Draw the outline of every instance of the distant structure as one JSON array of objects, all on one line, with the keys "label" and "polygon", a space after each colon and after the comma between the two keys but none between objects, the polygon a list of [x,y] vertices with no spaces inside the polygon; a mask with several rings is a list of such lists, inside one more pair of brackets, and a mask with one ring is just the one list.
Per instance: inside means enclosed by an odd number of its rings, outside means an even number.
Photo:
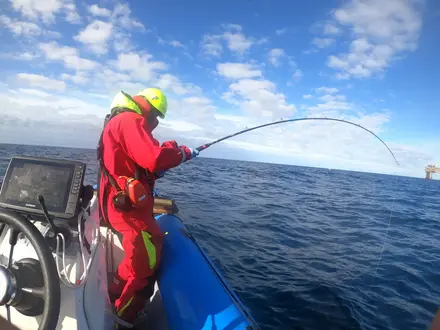
[{"label": "distant structure", "polygon": [[436,165],[427,165],[425,168],[426,175],[425,179],[429,180],[430,178],[431,180],[434,173],[440,174],[440,167],[436,167]]}]

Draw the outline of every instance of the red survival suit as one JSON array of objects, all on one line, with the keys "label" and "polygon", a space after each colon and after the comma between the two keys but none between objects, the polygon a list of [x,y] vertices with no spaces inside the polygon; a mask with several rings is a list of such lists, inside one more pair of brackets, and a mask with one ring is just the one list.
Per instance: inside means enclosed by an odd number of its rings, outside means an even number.
[{"label": "red survival suit", "polygon": [[[150,294],[142,292],[148,284],[160,261],[163,236],[153,216],[153,197],[149,196],[149,202],[144,209],[134,209],[124,213],[117,211],[112,203],[112,199],[116,192],[105,175],[101,175],[100,188],[100,206],[105,220],[109,222],[114,229],[123,235],[122,245],[125,252],[125,257],[117,269],[117,273],[109,289],[110,294],[119,297],[115,302],[117,316],[132,324],[137,314],[143,307]],[[103,144],[103,152],[102,159],[108,172],[117,181],[120,176],[133,177],[136,169],[136,164],[152,173],[168,170],[180,164],[182,160],[182,148],[187,154],[188,148],[182,146],[180,149],[174,141],[168,141],[160,146],[158,141],[154,139],[147,121],[144,117],[133,112],[122,112],[110,120],[104,129],[102,138]],[[141,181],[148,192],[152,190],[145,175]],[[150,182],[154,185],[154,175],[150,175]]]}]

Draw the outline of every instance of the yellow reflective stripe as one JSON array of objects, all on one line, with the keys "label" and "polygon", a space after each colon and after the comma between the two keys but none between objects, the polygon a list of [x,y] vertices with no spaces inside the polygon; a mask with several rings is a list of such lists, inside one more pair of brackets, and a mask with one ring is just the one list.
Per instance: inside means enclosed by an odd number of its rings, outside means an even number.
[{"label": "yellow reflective stripe", "polygon": [[129,95],[121,91],[114,98],[111,105],[111,111],[115,108],[127,108],[134,111],[139,114],[142,115],[142,113],[139,107],[132,99]]},{"label": "yellow reflective stripe", "polygon": [[130,304],[134,298],[134,297],[135,296],[131,297],[129,301],[117,312],[117,316],[120,317]]},{"label": "yellow reflective stripe", "polygon": [[153,243],[152,243],[150,239],[152,236],[147,232],[141,231],[144,243],[145,246],[149,257],[149,263],[150,269],[153,269],[155,267],[156,263],[156,249]]}]

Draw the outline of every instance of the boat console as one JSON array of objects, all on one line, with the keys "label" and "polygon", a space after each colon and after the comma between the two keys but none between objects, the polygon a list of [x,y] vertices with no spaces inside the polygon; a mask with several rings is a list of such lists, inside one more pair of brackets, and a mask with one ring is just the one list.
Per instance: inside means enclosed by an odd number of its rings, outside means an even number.
[{"label": "boat console", "polygon": [[[90,223],[90,204],[94,196],[93,187],[83,185],[86,167],[84,163],[75,161],[30,157],[12,157],[5,173],[0,193],[0,315],[22,329],[42,329],[53,330],[59,328],[80,328],[81,319],[87,319],[87,315],[71,315],[70,319],[65,315],[81,309],[85,312],[84,289],[86,279],[99,243],[100,231],[99,223]],[[87,226],[89,230],[88,238],[84,233]],[[59,323],[60,314],[63,318]],[[107,274],[101,274],[105,279]]]}]

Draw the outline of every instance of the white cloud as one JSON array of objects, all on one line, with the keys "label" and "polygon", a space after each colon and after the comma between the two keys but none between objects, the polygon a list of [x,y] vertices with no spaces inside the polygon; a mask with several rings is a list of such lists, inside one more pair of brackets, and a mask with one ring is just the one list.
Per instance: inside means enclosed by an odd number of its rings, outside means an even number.
[{"label": "white cloud", "polygon": [[60,33],[56,31],[45,31],[44,30],[43,35],[49,38],[50,39],[58,39],[62,37],[61,33]]},{"label": "white cloud", "polygon": [[57,80],[46,77],[42,75],[31,74],[27,73],[20,73],[16,75],[17,81],[31,87],[35,87],[45,89],[47,90],[62,91],[66,88],[64,81]]},{"label": "white cloud", "polygon": [[41,19],[44,23],[49,24],[54,23],[56,15],[62,12],[66,14],[65,19],[71,23],[80,23],[80,18],[76,10],[75,3],[70,0],[10,0],[11,3],[14,10],[18,11],[24,16],[30,19],[36,20]]},{"label": "white cloud", "polygon": [[256,45],[260,45],[265,44],[270,42],[270,39],[267,37],[263,37],[261,38],[260,38],[256,40],[255,40],[254,44]]},{"label": "white cloud", "polygon": [[24,38],[22,37],[30,38],[34,37],[43,36],[51,38],[60,38],[60,34],[61,33],[44,29],[36,24],[32,22],[28,22],[16,20],[10,18],[4,15],[0,15],[0,25],[2,25],[9,29],[16,37]]},{"label": "white cloud", "polygon": [[45,55],[46,59],[54,61],[60,61],[65,63],[66,68],[78,70],[90,70],[94,69],[100,65],[96,62],[80,57],[76,48],[65,46],[61,46],[54,42],[49,43],[43,43],[39,44],[39,48]]},{"label": "white cloud", "polygon": [[92,14],[94,16],[109,17],[111,16],[111,12],[110,10],[106,8],[102,8],[95,4],[87,7],[88,12]]},{"label": "white cloud", "polygon": [[222,24],[222,26],[225,30],[234,31],[238,31],[238,32],[242,31],[242,26],[241,26],[237,24],[232,24],[228,23],[230,24]]},{"label": "white cloud", "polygon": [[326,23],[324,26],[324,34],[327,35],[337,35],[341,33],[341,29],[334,24],[332,23]]},{"label": "white cloud", "polygon": [[33,60],[39,57],[40,55],[36,53],[26,52],[21,52],[19,53],[0,53],[0,58],[2,58],[10,60],[29,61]]},{"label": "white cloud", "polygon": [[[338,89],[331,87],[323,86],[315,89],[316,94],[316,104],[311,106],[307,105],[304,105],[300,108],[310,111],[313,116],[325,117],[342,118],[347,119],[346,111],[354,111],[356,110],[354,105],[346,100],[346,96],[339,93]],[[314,97],[309,94],[307,95],[303,95],[303,99],[311,99]],[[356,120],[356,117],[350,117],[350,119]]]},{"label": "white cloud", "polygon": [[[345,124],[326,122],[299,122],[292,124],[280,125],[252,132],[217,145],[213,156],[223,155],[227,157],[268,161],[337,168],[393,173],[419,175],[420,168],[433,160],[429,155],[414,147],[394,144],[389,144],[404,167],[396,169],[391,157],[381,143],[362,130]],[[22,96],[19,100],[9,93],[0,93],[0,102],[8,107],[9,112],[0,124],[0,139],[7,142],[28,143],[26,131],[33,131],[32,142],[46,145],[54,135],[59,136],[56,144],[88,147],[97,141],[102,125],[102,118],[108,111],[107,107],[98,106],[89,98],[52,95],[48,93],[21,89]],[[196,146],[224,135],[254,124],[254,117],[214,113],[215,109],[210,100],[204,97],[188,97],[178,101],[170,99],[170,116],[161,122],[155,133],[155,137],[161,140],[175,139],[181,144]],[[389,116],[379,113],[368,115],[362,115],[355,118],[346,115],[345,119],[352,120],[376,132],[380,132],[389,120]],[[273,88],[270,83],[265,82],[248,90]],[[82,134],[78,136],[74,133],[80,130]],[[97,95],[101,100],[105,95]],[[75,140],[67,138],[75,135]],[[35,117],[36,111],[40,116]],[[49,129],[50,135],[46,133]],[[207,151],[204,156],[209,155]]]},{"label": "white cloud", "polygon": [[248,119],[246,116],[232,115],[228,114],[216,113],[214,117],[216,118],[214,119],[221,121],[223,120],[227,122],[232,122],[240,124],[241,123],[246,123]]},{"label": "white cloud", "polygon": [[32,19],[36,19],[40,18],[47,23],[50,23],[54,21],[54,15],[60,11],[63,6],[63,0],[46,0],[42,1],[38,0],[10,0],[13,8],[18,11],[20,11],[22,15]]},{"label": "white cloud", "polygon": [[418,40],[422,24],[422,14],[421,10],[422,2],[418,0],[390,0],[385,2],[378,0],[351,0],[335,11],[333,15],[336,23],[350,30],[354,37],[348,53],[329,57],[328,66],[338,71],[337,77],[341,79],[353,78],[368,78],[375,74],[380,73],[390,66],[391,62],[403,53],[409,51],[414,51],[417,47]]},{"label": "white cloud", "polygon": [[201,43],[202,50],[204,53],[206,55],[218,57],[222,54],[223,50],[223,47],[218,36],[206,34],[206,36],[205,34]]},{"label": "white cloud", "polygon": [[[239,136],[218,145],[214,157],[220,153],[233,158],[262,161],[288,163],[326,167],[360,170],[370,170],[397,173],[395,165],[383,145],[370,135],[358,128],[344,124],[331,122],[297,122],[299,123],[274,126]],[[259,116],[242,116],[215,113],[214,118],[206,117],[203,121],[204,125],[191,126],[193,122],[201,122],[194,119],[182,120],[185,116],[180,113],[178,122],[171,125],[167,124],[168,134],[177,135],[179,141],[184,141],[190,145],[198,145],[241,129],[255,125],[260,118],[264,124],[269,119]],[[362,115],[356,118],[348,116],[344,118],[366,126],[376,132],[380,132],[389,120],[388,116],[381,114],[373,114],[371,115]],[[270,83],[255,84],[254,88],[261,87],[270,88]],[[184,109],[184,106],[177,107],[174,103],[172,108]],[[160,133],[164,132],[165,128],[161,124]],[[184,135],[179,135],[176,131],[184,131]],[[209,155],[208,151],[203,155]],[[193,130],[192,134],[187,133]]]},{"label": "white cloud", "polygon": [[313,106],[307,106],[306,109],[315,113],[319,115],[335,117],[339,117],[340,116],[340,112],[338,111],[344,110],[348,110],[353,109],[351,105],[344,101],[339,101],[335,99],[330,95],[328,95],[328,97],[321,103],[319,103]]},{"label": "white cloud", "polygon": [[251,47],[254,42],[253,40],[248,38],[242,33],[238,32],[239,33],[225,32],[223,35],[223,37],[227,42],[228,47],[231,51],[241,55],[243,54]]},{"label": "white cloud", "polygon": [[180,42],[176,40],[172,40],[171,42],[170,40],[170,45],[176,48],[184,48],[184,45]]},{"label": "white cloud", "polygon": [[[273,119],[287,118],[295,113],[296,109],[279,90],[274,82],[265,79],[256,61],[249,63],[217,63],[215,80],[219,75],[233,80],[222,95],[223,100],[229,103],[230,107],[222,107],[220,114],[214,101],[204,96],[201,87],[185,82],[178,76],[168,73],[169,66],[150,54],[132,49],[130,29],[140,27],[127,19],[132,15],[124,6],[110,14],[98,6],[94,9],[88,9],[93,16],[108,17],[112,27],[112,35],[106,42],[117,42],[115,60],[96,62],[80,57],[80,51],[74,47],[62,46],[55,42],[36,44],[40,51],[19,54],[23,60],[31,60],[41,56],[50,61],[55,61],[74,71],[58,72],[56,76],[47,77],[28,74],[16,78],[20,84],[17,90],[0,93],[0,102],[13,112],[13,116],[4,117],[0,123],[0,140],[20,143],[25,130],[42,137],[49,128],[52,135],[60,135],[60,140],[55,142],[60,145],[71,135],[81,129],[82,146],[89,147],[95,143],[102,126],[102,118],[108,111],[107,107],[113,95],[120,89],[133,94],[148,86],[158,86],[164,88],[169,96],[170,112],[155,133],[155,137],[174,138],[179,142],[194,146],[254,124],[267,122]],[[344,168],[383,170],[378,163],[389,160],[382,146],[364,138],[357,128],[353,129],[331,124],[315,124],[308,123],[269,128],[244,135],[216,146],[215,154],[229,155],[234,153],[240,157],[251,159]],[[377,132],[385,129],[390,116],[386,113],[365,114],[335,88],[324,86],[316,89],[316,95],[307,94],[301,97],[308,100],[301,108],[310,116],[329,116],[353,120]],[[224,25],[220,34],[207,36],[209,46],[205,49],[213,55],[221,55],[224,49],[229,49],[236,55],[242,55],[266,40],[245,36],[240,25]],[[359,53],[371,51],[375,41],[370,38],[356,36],[350,50]],[[405,146],[395,146],[396,154],[415,163],[408,155],[415,155],[425,162],[427,156]],[[303,75],[292,57],[285,56],[284,61],[290,63],[289,73],[297,80]],[[344,74],[343,58],[334,55],[333,65],[341,65],[340,74]],[[333,38],[341,33],[321,25],[325,34]],[[239,45],[244,40],[252,44],[230,49],[230,41],[235,41]],[[170,39],[165,43],[177,48],[184,46],[178,41]],[[342,28],[337,21],[328,23],[338,30]],[[49,136],[46,141],[35,139],[35,143],[46,143],[54,138]],[[44,85],[47,90],[55,90],[54,94],[39,90]],[[230,35],[241,35],[245,38],[232,40]],[[212,94],[217,96],[218,90],[213,87]],[[19,101],[15,96],[18,92],[21,97]],[[1,88],[11,89],[7,84]],[[118,17],[122,17],[122,23],[118,22]],[[61,13],[67,8],[63,5]],[[74,88],[65,88],[67,84]],[[81,92],[85,87],[88,92]]]},{"label": "white cloud", "polygon": [[100,65],[98,63],[78,56],[69,56],[63,59],[63,60],[67,68],[70,68],[78,70],[91,70],[96,68]]},{"label": "white cloud", "polygon": [[190,84],[184,85],[180,80],[180,79],[175,76],[171,74],[163,74],[155,84],[156,85],[160,88],[166,90],[172,91],[174,93],[178,95],[183,95],[188,94],[192,92],[197,92],[198,88]]},{"label": "white cloud", "polygon": [[269,51],[269,60],[272,65],[277,66],[279,65],[279,59],[286,55],[285,54],[284,50],[280,48],[274,48]]},{"label": "white cloud", "polygon": [[34,23],[31,22],[15,21],[4,15],[0,15],[0,23],[10,30],[14,35],[27,37],[38,36],[42,34],[42,30],[39,26]]},{"label": "white cloud", "polygon": [[[80,24],[81,22],[81,18],[78,13],[74,2],[67,2],[69,3],[65,3],[64,8],[66,16],[66,21],[72,24]],[[45,1],[47,0],[43,0]]]},{"label": "white cloud", "polygon": [[103,99],[107,101],[111,101],[111,97],[109,95],[94,93],[87,93],[87,95],[100,99]]},{"label": "white cloud", "polygon": [[158,41],[159,44],[164,45],[169,45],[175,48],[185,48],[185,47],[180,41],[176,40],[174,40],[168,41],[160,37],[157,37]]},{"label": "white cloud", "polygon": [[303,77],[303,73],[302,70],[298,69],[296,69],[293,74],[292,77],[297,81],[298,81]]},{"label": "white cloud", "polygon": [[230,85],[228,91],[224,93],[222,97],[225,101],[238,106],[245,112],[251,115],[257,116],[260,118],[277,118],[292,115],[296,110],[295,106],[287,103],[285,95],[281,93],[277,93],[275,84],[267,80],[242,79],[237,82]]},{"label": "white cloud", "polygon": [[128,32],[116,26],[114,26],[114,32],[112,33],[113,41],[113,46],[114,50],[118,53],[130,52],[135,50],[135,46],[132,44],[130,31]]},{"label": "white cloud", "polygon": [[61,75],[61,79],[66,80],[70,80],[76,84],[81,85],[83,85],[87,83],[88,82],[88,78],[86,77],[84,73],[78,72],[80,73],[78,73],[74,75],[69,74],[65,74],[65,73]]},{"label": "white cloud", "polygon": [[137,92],[141,89],[145,88],[146,84],[157,86],[175,95],[197,94],[202,90],[197,86],[183,82],[177,77],[164,71],[169,67],[164,62],[158,61],[154,61],[152,55],[144,52],[140,53],[127,53],[119,54],[116,61],[112,61],[109,63],[119,71],[117,72],[107,69],[101,71],[98,75],[94,77],[97,81],[96,85],[113,91],[116,87],[123,90]]},{"label": "white cloud", "polygon": [[74,39],[82,43],[86,44],[91,51],[97,54],[106,54],[108,50],[108,41],[111,36],[113,27],[111,23],[104,22],[99,20],[96,20],[91,23],[78,34]]},{"label": "white cloud", "polygon": [[146,84],[145,82],[141,82],[141,80],[134,77],[131,71],[125,72],[120,72],[107,68],[103,68],[95,73],[90,81],[89,86],[90,84],[94,87],[94,91],[100,93],[105,92],[112,96],[121,90],[123,90],[128,93],[136,93],[145,88]]},{"label": "white cloud", "polygon": [[168,120],[162,120],[161,123],[162,126],[167,128],[175,132],[178,132],[191,133],[195,131],[202,130],[202,127],[193,123],[181,120],[170,120],[166,119]]},{"label": "white cloud", "polygon": [[34,59],[38,57],[39,56],[34,53],[27,52],[21,53],[17,56],[15,58],[22,60],[29,61]]},{"label": "white cloud", "polygon": [[112,22],[116,25],[121,26],[126,29],[131,29],[136,28],[140,30],[141,31],[145,31],[145,26],[139,21],[133,17],[131,15],[131,11],[128,4],[125,4],[117,3],[114,8],[112,15]]},{"label": "white cloud", "polygon": [[[355,127],[339,123],[321,122],[298,122],[298,123],[275,126],[256,131],[240,136],[216,146],[211,156],[221,155],[234,158],[317,166],[392,173],[415,174],[432,159],[429,155],[414,147],[397,145],[390,145],[398,158],[405,166],[399,170],[395,169],[392,159],[382,145],[367,133]],[[22,89],[16,90],[22,94],[19,100],[11,93],[0,93],[0,102],[8,108],[8,114],[0,123],[0,139],[7,142],[30,143],[25,138],[27,132],[32,131],[32,142],[40,144],[53,143],[53,135],[59,136],[55,144],[89,147],[96,142],[102,127],[102,118],[108,111],[107,107],[96,105],[96,98],[109,100],[106,96],[101,94],[77,97],[54,95],[36,90]],[[181,144],[195,146],[255,124],[259,121],[268,122],[268,117],[216,113],[211,100],[202,96],[192,96],[177,100],[170,97],[170,112],[166,119],[162,121],[154,134],[160,140],[175,139]],[[355,117],[345,114],[344,119],[352,120],[376,132],[382,131],[385,124],[391,119],[385,114],[377,113]],[[262,80],[254,80],[232,89],[237,93],[242,93],[250,97],[254,93],[260,94],[268,90],[274,92],[275,84]],[[330,100],[330,97],[342,98],[331,94],[323,94],[320,98]],[[74,139],[68,138],[80,130],[81,134]],[[204,156],[211,155],[207,151]]]},{"label": "white cloud", "polygon": [[46,92],[40,90],[34,89],[23,88],[19,88],[18,90],[20,93],[24,93],[29,95],[36,96],[42,98],[47,98],[51,97],[52,94],[50,94]]},{"label": "white cloud", "polygon": [[[91,145],[95,145],[102,127],[103,117],[109,112],[107,108],[95,104],[88,99],[83,99],[67,96],[68,90],[64,93],[58,94],[47,93],[35,90],[25,89],[19,89],[0,93],[0,103],[8,108],[8,113],[3,115],[3,119],[0,123],[0,140],[6,142],[19,143],[81,147],[90,148]],[[20,99],[14,94],[20,92]]]},{"label": "white cloud", "polygon": [[188,96],[182,99],[170,97],[169,108],[174,110],[167,114],[167,120],[180,121],[186,121],[190,123],[203,123],[203,132],[198,132],[203,134],[202,137],[211,130],[215,130],[215,122],[214,113],[216,109],[211,100],[200,94],[196,96]]},{"label": "white cloud", "polygon": [[115,67],[124,72],[128,72],[133,79],[144,82],[150,82],[156,79],[159,72],[163,71],[167,69],[167,65],[163,62],[159,61],[152,61],[153,57],[151,54],[145,53],[122,53],[124,54],[119,54],[116,62],[114,62]]},{"label": "white cloud", "polygon": [[338,93],[338,89],[333,87],[329,87],[324,86],[317,88],[314,90],[318,93],[324,93],[333,94]]},{"label": "white cloud", "polygon": [[326,102],[331,102],[336,100],[345,101],[346,97],[343,95],[325,94],[327,95],[320,96],[319,99]]},{"label": "white cloud", "polygon": [[278,34],[278,36],[286,33],[287,32],[287,28],[281,28],[283,29],[277,29],[275,32],[277,36]]},{"label": "white cloud", "polygon": [[205,34],[201,43],[201,48],[205,55],[218,57],[222,54],[223,50],[222,41],[226,42],[227,48],[233,53],[241,56],[251,48],[251,46],[268,42],[268,38],[262,38],[258,40],[254,38],[250,38],[245,35],[242,31],[243,30],[241,26],[236,24],[223,24],[222,27],[225,31],[221,34]]},{"label": "white cloud", "polygon": [[178,101],[176,99],[172,100],[170,105],[173,110],[168,118],[176,122],[185,121],[192,124],[192,125],[200,123],[199,129],[203,130],[198,134],[202,134],[201,137],[206,136],[207,132],[215,130],[215,121],[214,114],[216,109],[211,100],[201,95],[199,96],[192,96],[186,97]]},{"label": "white cloud", "polygon": [[[360,170],[371,168],[388,171],[395,168],[395,163],[382,144],[369,134],[358,128],[349,125],[334,122],[314,121],[309,121],[277,126],[254,132],[243,138],[232,142],[244,150],[254,149],[263,158],[285,163],[294,163],[304,165],[318,165],[322,167],[345,168]],[[376,132],[380,131],[389,118],[380,114],[362,116],[358,118],[345,118],[359,123]],[[264,157],[265,153],[269,157]]]},{"label": "white cloud", "polygon": [[333,44],[335,40],[330,38],[314,38],[311,43],[319,48],[324,48],[328,47]]},{"label": "white cloud", "polygon": [[[112,41],[113,49],[118,53],[124,53],[133,51],[137,48],[132,42],[132,30],[136,30],[144,33],[146,30],[145,26],[138,20],[131,15],[131,11],[127,3],[126,4],[116,3],[112,12],[110,12],[110,16],[107,23],[107,27],[111,27],[111,34],[108,41]],[[107,17],[109,13],[108,9],[95,6],[91,6],[87,9],[95,16]],[[105,49],[100,47],[98,50]]]},{"label": "white cloud", "polygon": [[[67,96],[68,93],[56,94],[51,93],[47,94],[37,95],[33,92],[29,93],[24,93],[30,96],[24,95],[22,99],[17,99],[16,97],[12,97],[6,93],[0,93],[0,99],[15,105],[11,107],[18,113],[10,112],[14,115],[22,115],[21,119],[33,119],[41,122],[45,120],[51,123],[63,123],[71,121],[82,121],[86,124],[89,122],[94,122],[94,119],[103,118],[108,112],[107,108],[100,106],[73,96]],[[38,112],[38,116],[34,115]],[[99,120],[99,124],[103,123]]]},{"label": "white cloud", "polygon": [[211,104],[211,100],[205,97],[201,97],[193,96],[192,97],[188,97],[183,99],[182,102],[188,105],[201,105],[206,106]]},{"label": "white cloud", "polygon": [[217,71],[221,76],[232,79],[252,78],[257,77],[261,77],[262,75],[261,71],[255,68],[252,64],[238,63],[231,63],[217,63]]}]

